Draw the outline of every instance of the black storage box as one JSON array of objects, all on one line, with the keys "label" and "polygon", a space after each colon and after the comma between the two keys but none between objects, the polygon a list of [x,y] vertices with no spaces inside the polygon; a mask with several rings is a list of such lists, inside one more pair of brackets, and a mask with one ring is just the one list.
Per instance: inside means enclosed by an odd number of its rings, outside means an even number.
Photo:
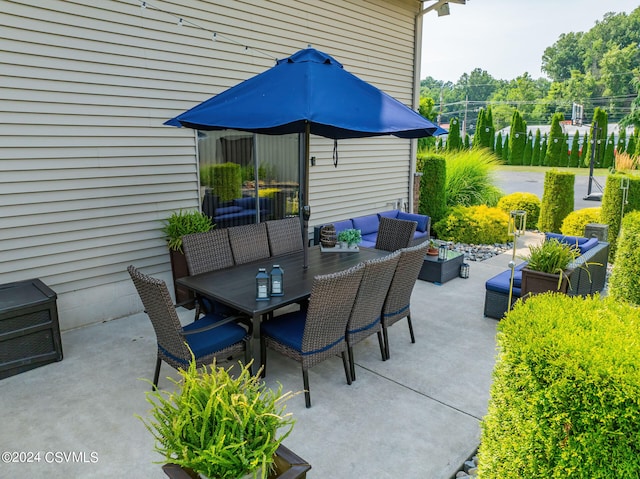
[{"label": "black storage box", "polygon": [[56,361],[60,361],[63,357],[56,302],[57,294],[38,279],[33,279],[0,285],[0,380],[7,377]]}]

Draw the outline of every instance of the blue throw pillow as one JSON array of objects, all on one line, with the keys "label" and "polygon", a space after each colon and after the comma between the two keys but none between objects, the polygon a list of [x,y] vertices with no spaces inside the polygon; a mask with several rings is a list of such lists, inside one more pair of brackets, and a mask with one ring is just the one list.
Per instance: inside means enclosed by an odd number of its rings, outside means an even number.
[{"label": "blue throw pillow", "polygon": [[579,249],[581,254],[583,254],[598,244],[598,238],[593,237],[595,238],[591,238],[587,241],[581,244],[579,244]]},{"label": "blue throw pillow", "polygon": [[397,218],[397,219],[413,221],[417,221],[417,226],[416,230],[418,231],[425,232],[427,228],[429,217],[425,215],[415,214],[403,212],[399,212]]},{"label": "blue throw pillow", "polygon": [[398,215],[399,211],[400,210],[395,209],[394,210],[390,210],[378,213],[379,218],[380,217],[384,217],[382,216],[389,218],[396,219]]},{"label": "blue throw pillow", "polygon": [[545,233],[545,240],[552,239],[556,239],[560,242],[573,246],[580,245],[588,241],[588,238],[573,236],[566,236],[561,234],[553,233]]},{"label": "blue throw pillow", "polygon": [[378,232],[379,227],[379,218],[377,214],[373,214],[354,218],[352,218],[353,228],[361,230],[361,234],[365,235]]}]

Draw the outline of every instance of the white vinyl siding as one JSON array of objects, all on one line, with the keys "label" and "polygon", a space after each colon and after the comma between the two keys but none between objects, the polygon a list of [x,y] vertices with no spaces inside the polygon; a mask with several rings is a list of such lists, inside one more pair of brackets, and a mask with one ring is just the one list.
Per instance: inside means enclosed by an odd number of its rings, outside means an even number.
[{"label": "white vinyl siding", "polygon": [[[409,105],[413,96],[414,18],[420,3],[412,0],[381,1],[201,0],[150,1],[144,10],[138,0],[78,1],[44,0],[36,2],[3,0],[0,12],[0,280],[0,284],[38,277],[56,292],[62,329],[130,314],[140,307],[125,269],[129,263],[143,268],[145,272],[170,280],[169,254],[161,232],[162,222],[174,210],[199,207],[196,140],[192,130],[162,126],[163,122],[197,103],[274,65],[274,59],[287,56],[309,44],[335,57],[346,69]],[[408,201],[410,166],[410,141],[386,137],[363,140],[345,140],[338,143],[339,165],[336,171],[332,163],[333,141],[313,137],[310,153],[317,158],[317,166],[311,168],[311,225],[383,209],[399,198]],[[185,19],[181,27],[172,13]]]}]

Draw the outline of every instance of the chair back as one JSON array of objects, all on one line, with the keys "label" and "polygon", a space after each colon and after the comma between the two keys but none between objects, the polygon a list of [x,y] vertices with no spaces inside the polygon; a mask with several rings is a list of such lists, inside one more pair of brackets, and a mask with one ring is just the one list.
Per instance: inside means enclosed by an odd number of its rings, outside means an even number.
[{"label": "chair back", "polygon": [[346,328],[353,306],[353,301],[358,291],[364,270],[364,263],[355,266],[340,272],[317,276],[314,279],[306,317],[305,327],[302,340],[302,347],[303,363],[310,367],[319,362],[342,351],[346,351],[346,344],[345,340]]},{"label": "chair back", "polygon": [[408,316],[410,313],[410,298],[424,260],[424,256],[429,245],[427,241],[414,246],[400,250],[401,254],[383,307],[383,321],[392,324],[398,320]]},{"label": "chair back", "polygon": [[400,249],[409,247],[413,239],[417,226],[417,222],[392,218],[381,216],[376,242],[375,248],[388,251],[396,251]]},{"label": "chair back", "polygon": [[235,264],[242,264],[270,257],[270,253],[266,226],[265,222],[261,223],[236,226],[228,229],[229,239]]},{"label": "chair back", "polygon": [[394,276],[401,253],[397,251],[387,256],[366,261],[364,265],[364,273],[353,306],[347,328],[347,335],[349,344],[353,345],[372,334],[380,331],[381,312],[392,280]]},{"label": "chair back", "polygon": [[301,223],[299,217],[290,217],[282,219],[267,221],[266,224],[271,256],[275,256],[303,250],[303,243]]},{"label": "chair back", "polygon": [[144,274],[137,270],[134,266],[130,265],[127,269],[143,304],[146,313],[151,321],[156,335],[158,347],[166,355],[182,359],[190,359],[190,353],[180,332],[182,327],[165,282]]},{"label": "chair back", "polygon": [[182,237],[183,247],[188,269],[189,275],[193,275],[221,269],[233,266],[234,262],[227,229],[214,229],[207,232],[189,234]]}]

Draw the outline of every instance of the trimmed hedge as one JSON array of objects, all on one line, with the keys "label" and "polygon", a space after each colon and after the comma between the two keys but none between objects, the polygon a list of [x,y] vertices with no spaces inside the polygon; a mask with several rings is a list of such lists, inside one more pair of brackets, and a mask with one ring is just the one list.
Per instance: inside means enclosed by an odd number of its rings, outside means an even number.
[{"label": "trimmed hedge", "polygon": [[561,233],[568,236],[584,236],[585,226],[590,223],[600,223],[601,211],[601,207],[590,207],[576,210],[568,214],[562,222]]},{"label": "trimmed hedge", "polygon": [[500,354],[495,367],[488,412],[483,420],[479,460],[479,479],[562,479],[569,478],[592,479],[639,478],[640,463],[640,309],[611,298],[589,297],[571,297],[557,293],[545,293],[518,303],[499,325],[498,343]]},{"label": "trimmed hedge", "polygon": [[419,213],[430,216],[432,224],[436,222],[445,216],[447,209],[446,184],[446,166],[447,162],[444,156],[432,154],[424,156],[422,160],[422,176],[420,180],[420,190]]},{"label": "trimmed hedge", "polygon": [[640,211],[635,211],[625,215],[622,224],[621,232],[618,242],[618,249],[616,255],[616,261],[609,282],[609,294],[612,298],[625,300],[640,306]]},{"label": "trimmed hedge", "polygon": [[527,212],[526,221],[526,229],[535,229],[538,222],[540,211],[540,207],[541,203],[539,198],[535,194],[526,192],[515,192],[501,198],[498,202],[497,207],[508,213],[515,210],[523,210]]},{"label": "trimmed hedge", "polygon": [[608,225],[608,241],[610,245],[609,261],[614,263],[617,244],[617,240],[620,230],[622,206],[622,199],[623,191],[620,187],[623,178],[629,178],[628,202],[625,206],[625,213],[636,210],[640,210],[640,177],[632,175],[619,173],[609,175],[606,182],[602,202],[601,219],[603,223]]},{"label": "trimmed hedge", "polygon": [[559,233],[563,221],[566,216],[574,210],[574,194],[575,174],[570,172],[554,170],[550,170],[545,173],[544,189],[538,226],[539,231]]},{"label": "trimmed hedge", "polygon": [[508,226],[509,216],[501,209],[484,205],[466,207],[460,206],[452,208],[447,216],[432,226],[439,239],[447,241],[453,241],[471,244],[483,244],[504,243],[508,241]]},{"label": "trimmed hedge", "polygon": [[221,201],[228,201],[233,199],[242,197],[242,169],[240,165],[230,162],[220,164],[216,164],[201,168],[200,177],[200,181],[202,185],[210,187],[213,191],[215,195],[219,197]]}]

